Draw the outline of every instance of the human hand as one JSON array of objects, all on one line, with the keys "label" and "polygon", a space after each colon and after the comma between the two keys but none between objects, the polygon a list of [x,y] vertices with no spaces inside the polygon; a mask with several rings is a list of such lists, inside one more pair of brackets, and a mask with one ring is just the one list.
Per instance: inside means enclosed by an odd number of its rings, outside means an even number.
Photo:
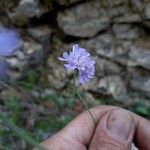
[{"label": "human hand", "polygon": [[131,148],[131,144],[134,142],[137,147],[141,150],[150,150],[150,121],[147,120],[135,114],[124,109],[112,106],[99,106],[92,109],[91,110],[92,113],[97,123],[97,126],[95,126],[87,111],[83,113],[77,117],[63,129],[53,136],[47,140],[42,143],[41,145],[48,150],[130,150]]}]

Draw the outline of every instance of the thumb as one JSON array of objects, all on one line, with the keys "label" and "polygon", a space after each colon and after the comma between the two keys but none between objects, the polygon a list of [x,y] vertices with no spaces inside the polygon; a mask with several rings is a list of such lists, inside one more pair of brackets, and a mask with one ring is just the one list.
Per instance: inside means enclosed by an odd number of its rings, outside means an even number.
[{"label": "thumb", "polygon": [[134,122],[132,115],[127,111],[123,109],[117,108],[118,109],[114,109],[108,112],[102,117],[97,126],[89,147],[89,150],[131,150],[131,147],[135,129]]}]

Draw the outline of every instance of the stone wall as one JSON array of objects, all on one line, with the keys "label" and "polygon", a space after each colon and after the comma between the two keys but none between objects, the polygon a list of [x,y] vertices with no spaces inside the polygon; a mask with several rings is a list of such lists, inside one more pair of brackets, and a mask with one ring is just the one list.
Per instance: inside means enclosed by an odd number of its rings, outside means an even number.
[{"label": "stone wall", "polygon": [[135,99],[149,101],[150,95],[150,17],[150,0],[42,0],[14,0],[16,1],[8,0],[1,0],[0,5],[0,16],[1,22],[5,25],[12,25],[16,27],[21,34],[22,40],[22,47],[16,54],[8,59],[11,65],[11,78],[14,79],[22,78],[26,71],[32,67],[38,70],[39,66],[45,65],[47,72],[47,78],[53,88],[57,90],[66,87],[67,83],[68,83],[70,74],[67,73],[60,62],[58,62],[57,57],[62,54],[64,50],[69,50],[74,43],[78,43],[83,47],[90,51],[96,59],[97,63],[96,76],[84,89],[90,92],[114,97],[114,99],[119,100]]}]

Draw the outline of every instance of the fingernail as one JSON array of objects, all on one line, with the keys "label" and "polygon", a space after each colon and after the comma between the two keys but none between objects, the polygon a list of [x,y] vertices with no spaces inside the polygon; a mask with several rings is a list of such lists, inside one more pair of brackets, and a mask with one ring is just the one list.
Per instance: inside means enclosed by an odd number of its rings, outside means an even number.
[{"label": "fingernail", "polygon": [[107,129],[110,134],[115,138],[118,138],[122,140],[127,140],[129,137],[130,133],[132,129],[133,123],[133,119],[131,115],[131,114],[126,111],[122,109],[118,109],[114,110],[111,112],[110,113],[107,120]]}]

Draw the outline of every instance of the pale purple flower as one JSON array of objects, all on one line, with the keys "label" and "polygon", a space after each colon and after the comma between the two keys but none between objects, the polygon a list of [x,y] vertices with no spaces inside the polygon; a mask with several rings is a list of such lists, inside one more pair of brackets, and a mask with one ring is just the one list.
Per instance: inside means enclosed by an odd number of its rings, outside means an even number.
[{"label": "pale purple flower", "polygon": [[89,55],[91,54],[87,52],[86,49],[80,47],[78,46],[80,45],[76,44],[74,45],[73,46],[73,50],[69,53],[65,52],[63,53],[63,57],[58,57],[59,60],[67,62],[68,63],[64,65],[68,71],[70,71],[77,70],[79,74],[79,82],[82,84],[89,82],[94,76],[95,72],[95,63],[96,63],[94,59]]},{"label": "pale purple flower", "polygon": [[0,56],[9,56],[13,54],[18,48],[20,45],[20,40],[19,35],[15,30],[7,28],[4,28],[4,27],[0,25]]},{"label": "pale purple flower", "polygon": [[20,40],[19,35],[15,30],[8,28],[4,28],[0,23],[0,80],[7,80],[9,77],[8,73],[9,67],[9,65],[4,57],[11,56],[20,46]]}]

